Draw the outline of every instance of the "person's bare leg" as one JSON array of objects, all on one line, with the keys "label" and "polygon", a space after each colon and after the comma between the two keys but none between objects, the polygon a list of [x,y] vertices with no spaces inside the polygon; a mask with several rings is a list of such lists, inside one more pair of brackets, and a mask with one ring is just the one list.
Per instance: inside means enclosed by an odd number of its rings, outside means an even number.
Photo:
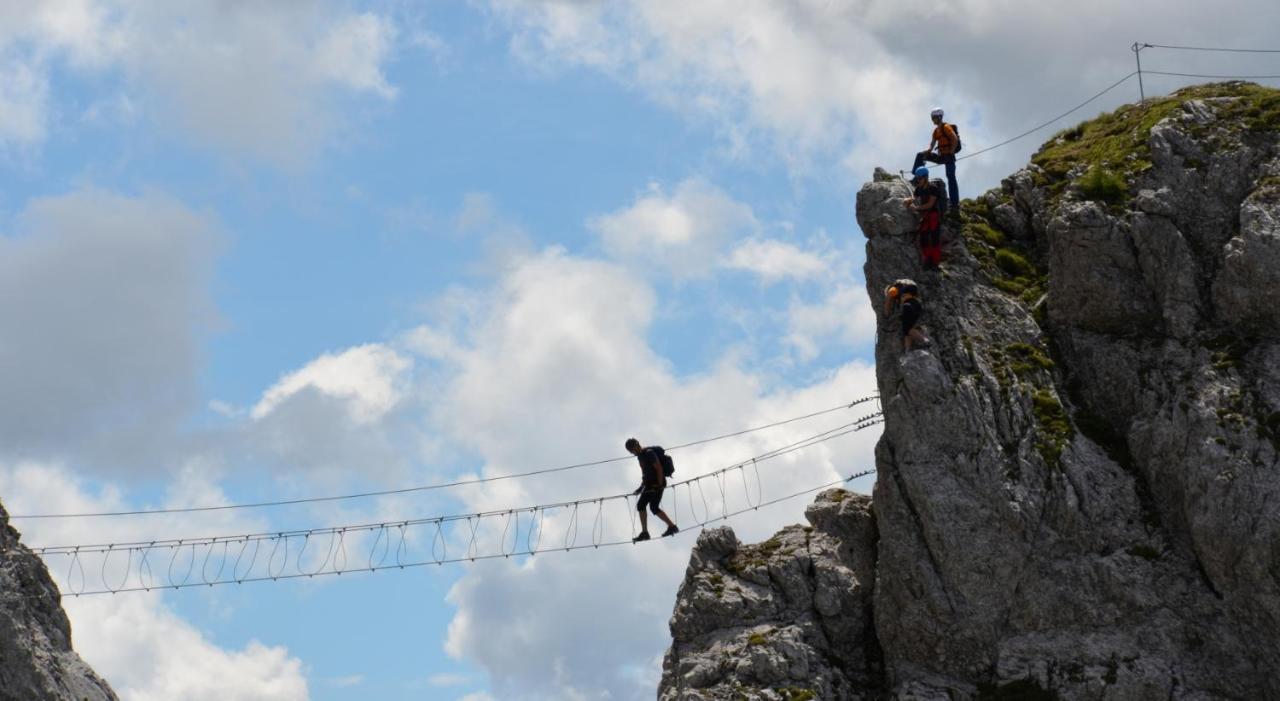
[{"label": "person's bare leg", "polygon": [[659,510],[656,514],[664,523],[670,527],[674,527],[675,525],[673,521],[667,516],[663,510]]},{"label": "person's bare leg", "polygon": [[647,521],[648,513],[642,509],[639,513],[639,515],[641,526],[641,533],[648,533],[647,525]]}]

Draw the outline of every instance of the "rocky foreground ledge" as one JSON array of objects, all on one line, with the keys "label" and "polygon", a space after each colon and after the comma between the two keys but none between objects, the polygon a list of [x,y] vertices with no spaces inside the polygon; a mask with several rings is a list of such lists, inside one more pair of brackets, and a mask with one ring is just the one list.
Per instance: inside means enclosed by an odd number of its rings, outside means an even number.
[{"label": "rocky foreground ledge", "polygon": [[914,222],[898,201],[908,195],[905,183],[881,171],[858,194],[857,215],[868,241],[865,274],[870,302],[879,312],[881,290],[897,277],[912,277],[923,287],[931,349],[902,354],[894,320],[881,317],[875,355],[886,428],[875,452],[878,477],[873,500],[839,490],[823,493],[806,513],[811,527],[790,526],[760,545],[740,545],[728,527],[703,532],[678,595],[659,699],[948,699],[1280,699],[1280,91],[1236,83],[1195,87],[1141,107],[1129,106],[1058,135],[1000,187],[965,203],[941,272],[921,271],[909,232]]}]

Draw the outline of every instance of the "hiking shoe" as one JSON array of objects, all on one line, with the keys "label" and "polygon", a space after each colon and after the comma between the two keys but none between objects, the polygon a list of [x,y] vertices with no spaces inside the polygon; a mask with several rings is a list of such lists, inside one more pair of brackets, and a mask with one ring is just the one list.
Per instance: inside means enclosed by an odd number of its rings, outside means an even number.
[{"label": "hiking shoe", "polygon": [[645,531],[640,533],[640,534],[633,538],[633,543],[650,540],[649,532]]},{"label": "hiking shoe", "polygon": [[679,527],[672,525],[666,529],[662,535],[662,537],[666,537],[674,535],[679,532]]}]

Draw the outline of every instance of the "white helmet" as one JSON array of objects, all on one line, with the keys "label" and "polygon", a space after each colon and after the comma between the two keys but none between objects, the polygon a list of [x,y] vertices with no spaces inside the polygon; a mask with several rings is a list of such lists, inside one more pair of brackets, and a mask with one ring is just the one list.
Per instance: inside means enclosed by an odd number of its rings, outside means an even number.
[{"label": "white helmet", "polygon": [[931,111],[930,116],[933,117],[943,117],[944,113],[941,107],[935,108]]}]

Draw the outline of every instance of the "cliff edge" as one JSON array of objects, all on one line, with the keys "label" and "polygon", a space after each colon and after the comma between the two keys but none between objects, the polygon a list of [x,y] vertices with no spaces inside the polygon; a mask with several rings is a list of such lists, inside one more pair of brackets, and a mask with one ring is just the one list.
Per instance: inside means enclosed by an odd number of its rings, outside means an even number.
[{"label": "cliff edge", "polygon": [[[923,271],[915,251],[905,183],[881,170],[858,194],[857,218],[867,240],[866,287],[881,324],[875,355],[886,428],[875,452],[878,477],[872,499],[838,491],[823,494],[807,514],[812,528],[787,528],[765,544],[742,547],[727,527],[702,533],[679,593],[659,699],[1235,699],[1280,698],[1280,352],[1280,92],[1241,82],[1194,87],[1139,106],[1128,106],[1059,134],[999,187],[965,203],[940,271]],[[901,276],[921,284],[930,348],[903,354],[895,320],[881,314],[882,289]]]}]

